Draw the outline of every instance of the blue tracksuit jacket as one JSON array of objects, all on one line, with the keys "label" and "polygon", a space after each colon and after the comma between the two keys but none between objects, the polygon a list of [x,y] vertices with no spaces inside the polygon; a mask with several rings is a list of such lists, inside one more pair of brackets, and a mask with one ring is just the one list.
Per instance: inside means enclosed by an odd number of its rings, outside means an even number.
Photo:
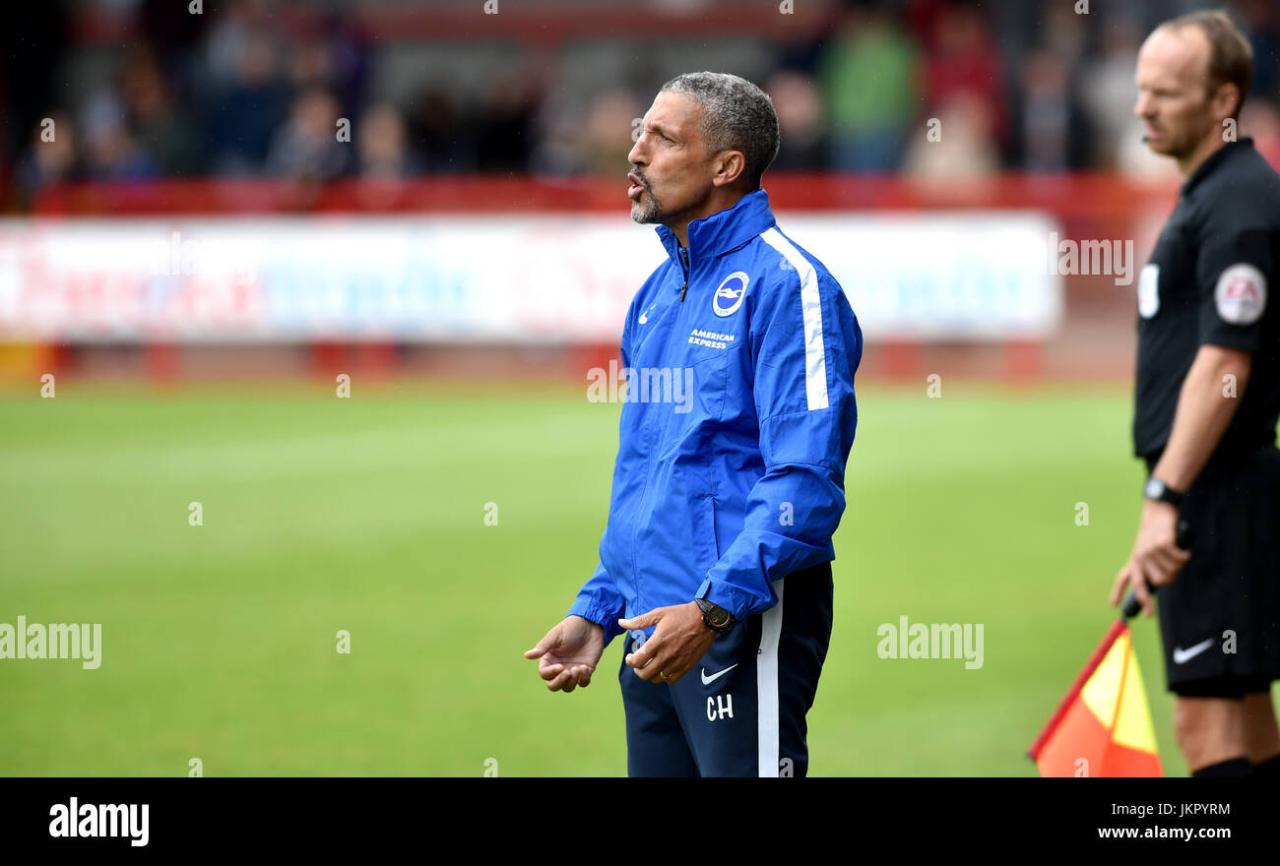
[{"label": "blue tracksuit jacket", "polygon": [[854,376],[862,355],[862,332],[842,288],[821,263],[779,231],[763,188],[743,196],[733,207],[690,223],[686,250],[667,226],[656,229],[670,256],[639,289],[628,310],[620,347],[628,386],[622,408],[609,514],[599,548],[599,563],[568,611],[602,625],[607,644],[622,631],[616,620],[703,597],[731,611],[740,621],[777,603],[771,581],[836,558],[832,540],[845,506],[844,474],[856,427]]}]

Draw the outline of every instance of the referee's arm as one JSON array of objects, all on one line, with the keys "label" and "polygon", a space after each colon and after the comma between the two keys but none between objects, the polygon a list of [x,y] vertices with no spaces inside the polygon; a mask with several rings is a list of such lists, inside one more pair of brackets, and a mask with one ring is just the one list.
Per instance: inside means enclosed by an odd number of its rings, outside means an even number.
[{"label": "referee's arm", "polygon": [[1252,352],[1228,346],[1202,344],[1180,390],[1174,421],[1167,445],[1153,471],[1155,476],[1176,490],[1187,490],[1197,477],[1229,426],[1245,390],[1252,365]]},{"label": "referee's arm", "polygon": [[1246,198],[1243,202],[1231,202],[1229,211],[1220,203],[1204,215],[1196,277],[1200,292],[1199,317],[1199,350],[1181,388],[1169,441],[1152,474],[1174,489],[1186,491],[1195,480],[1224,435],[1242,399],[1252,367],[1252,353],[1261,346],[1263,316],[1269,281],[1275,282],[1269,235],[1252,206],[1256,200]]},{"label": "referee's arm", "polygon": [[[1261,323],[1266,301],[1268,280],[1275,272],[1265,230],[1256,228],[1237,213],[1205,219],[1196,277],[1200,287],[1199,348],[1181,387],[1168,442],[1151,474],[1175,490],[1188,490],[1228,430],[1245,390],[1252,368],[1252,353],[1261,346]],[[1144,499],[1141,523],[1131,556],[1114,579],[1110,602],[1117,605],[1126,585],[1131,586],[1146,615],[1154,615],[1154,604],[1148,587],[1170,584],[1190,555],[1177,544],[1178,509],[1168,503]]]},{"label": "referee's arm", "polygon": [[[1182,385],[1168,442],[1151,474],[1170,487],[1184,491],[1189,488],[1221,440],[1235,413],[1249,376],[1252,360],[1251,351],[1206,343],[1201,345]],[[1116,576],[1110,597],[1112,606],[1118,604],[1126,586],[1131,586],[1146,616],[1154,615],[1154,604],[1148,585],[1159,587],[1171,583],[1189,558],[1189,553],[1177,545],[1178,510],[1168,503],[1144,499],[1140,527],[1130,558]]]}]

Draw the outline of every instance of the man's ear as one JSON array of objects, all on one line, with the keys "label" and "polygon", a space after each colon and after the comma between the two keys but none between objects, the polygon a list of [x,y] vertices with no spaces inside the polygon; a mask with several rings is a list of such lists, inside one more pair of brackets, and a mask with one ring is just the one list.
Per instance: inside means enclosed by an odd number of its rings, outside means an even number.
[{"label": "man's ear", "polygon": [[713,186],[724,187],[732,185],[741,178],[745,169],[745,156],[741,150],[724,150],[717,154],[714,159],[715,173],[713,177]]},{"label": "man's ear", "polygon": [[1216,112],[1221,112],[1224,117],[1229,117],[1238,112],[1238,108],[1242,94],[1238,86],[1230,82],[1223,82],[1214,92],[1211,97],[1211,103]]}]

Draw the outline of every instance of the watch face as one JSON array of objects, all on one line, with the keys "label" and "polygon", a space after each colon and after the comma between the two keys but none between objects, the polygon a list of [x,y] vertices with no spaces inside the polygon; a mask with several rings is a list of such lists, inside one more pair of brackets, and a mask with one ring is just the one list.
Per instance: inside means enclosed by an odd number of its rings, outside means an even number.
[{"label": "watch face", "polygon": [[1149,498],[1156,499],[1160,498],[1164,490],[1164,486],[1160,480],[1155,478],[1151,478],[1146,482],[1145,491],[1145,495]]},{"label": "watch face", "polygon": [[699,606],[703,611],[704,619],[708,626],[714,629],[722,628],[727,625],[731,618],[730,612],[704,599],[699,599]]}]

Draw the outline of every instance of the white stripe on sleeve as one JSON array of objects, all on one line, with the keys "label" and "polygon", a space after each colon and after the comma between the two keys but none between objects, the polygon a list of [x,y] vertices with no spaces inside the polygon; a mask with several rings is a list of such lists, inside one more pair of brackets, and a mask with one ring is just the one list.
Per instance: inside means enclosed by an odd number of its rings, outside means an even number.
[{"label": "white stripe on sleeve", "polygon": [[828,397],[821,307],[817,273],[811,263],[773,226],[759,236],[781,254],[798,273],[800,282],[800,297],[804,330],[807,409],[812,410],[828,408]]}]

